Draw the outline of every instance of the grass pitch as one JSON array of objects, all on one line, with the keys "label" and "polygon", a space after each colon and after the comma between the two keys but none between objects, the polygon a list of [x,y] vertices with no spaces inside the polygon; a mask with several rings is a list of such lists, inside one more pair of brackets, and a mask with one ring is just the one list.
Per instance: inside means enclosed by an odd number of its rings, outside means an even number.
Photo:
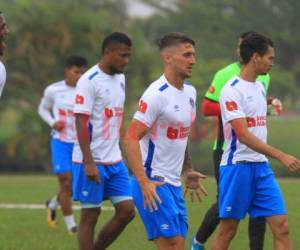
[{"label": "grass pitch", "polygon": [[[58,213],[58,226],[55,230],[47,228],[45,217],[45,210],[38,209],[34,210],[30,209],[12,209],[0,208],[0,250],[70,250],[77,249],[77,242],[76,237],[72,237],[68,235],[60,211]],[[6,203],[21,204],[41,204],[56,192],[57,182],[54,176],[16,176],[2,175],[0,178],[0,204]],[[300,206],[300,200],[298,194],[300,179],[280,179],[280,185],[285,197],[289,214],[289,220],[293,244],[293,249],[300,249],[300,241],[299,237],[300,229],[300,214],[298,209]],[[117,240],[109,249],[114,250],[147,250],[156,249],[153,243],[147,241],[145,231],[138,215]],[[203,217],[205,212],[215,199],[215,195],[216,189],[214,180],[211,178],[204,182],[206,187],[209,192],[209,196],[204,199],[202,203],[196,202],[192,204],[187,197],[187,203],[189,219],[189,234],[185,249],[189,249],[189,240],[192,235],[197,229]],[[241,223],[238,233],[233,242],[230,249],[235,250],[246,250],[248,242],[247,235],[247,220]],[[113,211],[103,211],[98,223],[97,230],[112,216]],[[272,237],[268,228],[265,243],[265,250],[272,250]],[[79,211],[75,211],[77,222],[79,217]],[[111,204],[107,203],[104,205],[108,206]],[[209,247],[209,242],[205,245]]]}]

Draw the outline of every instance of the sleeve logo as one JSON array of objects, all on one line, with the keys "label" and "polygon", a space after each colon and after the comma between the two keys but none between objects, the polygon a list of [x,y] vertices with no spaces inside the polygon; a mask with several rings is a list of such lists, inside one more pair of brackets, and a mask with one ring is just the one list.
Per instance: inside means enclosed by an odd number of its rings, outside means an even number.
[{"label": "sleeve logo", "polygon": [[226,108],[229,112],[230,111],[238,110],[238,107],[236,102],[232,101],[227,101],[225,102],[226,106]]},{"label": "sleeve logo", "polygon": [[138,110],[139,111],[142,113],[145,113],[147,111],[148,105],[147,103],[142,100],[141,99]]},{"label": "sleeve logo", "polygon": [[83,104],[84,102],[84,97],[77,94],[75,99],[75,103],[78,104]]},{"label": "sleeve logo", "polygon": [[210,86],[208,90],[209,93],[213,94],[215,91],[215,87],[214,86]]}]

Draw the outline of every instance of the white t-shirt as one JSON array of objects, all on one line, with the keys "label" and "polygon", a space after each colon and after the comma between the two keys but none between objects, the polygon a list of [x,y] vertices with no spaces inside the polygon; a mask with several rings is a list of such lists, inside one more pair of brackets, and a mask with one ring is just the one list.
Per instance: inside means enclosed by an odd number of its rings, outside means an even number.
[{"label": "white t-shirt", "polygon": [[[85,114],[89,115],[90,140],[91,140],[90,146],[93,158],[96,163],[101,163],[108,164],[115,163],[123,159],[122,157],[119,145],[120,129],[123,117],[123,110],[125,98],[125,78],[124,74],[119,74],[109,75],[105,73],[96,65],[95,65],[82,75],[78,82],[76,89],[76,101],[74,109],[74,114]],[[83,163],[83,156],[78,142],[74,144],[73,157],[73,162]]]},{"label": "white t-shirt", "polygon": [[186,147],[191,125],[195,119],[196,113],[196,91],[194,87],[189,84],[184,84],[184,88],[180,90],[169,84],[164,75],[149,86],[141,97],[138,110],[133,117],[144,124],[151,130],[140,140],[140,144],[143,162],[147,176],[152,177],[158,176],[163,178],[164,181],[176,186],[181,186],[181,175]]},{"label": "white t-shirt", "polygon": [[0,98],[2,94],[2,93],[6,80],[6,70],[4,65],[0,60]]},{"label": "white t-shirt", "polygon": [[59,121],[64,123],[66,125],[62,131],[58,131],[52,128],[52,136],[55,138],[65,142],[74,142],[76,139],[75,121],[74,118],[73,110],[75,99],[75,93],[76,89],[66,84],[65,80],[60,81],[49,85],[45,90],[43,96],[39,105],[39,114],[44,121],[47,122],[51,128],[55,122]]},{"label": "white t-shirt", "polygon": [[221,92],[220,101],[223,125],[225,142],[226,142],[226,147],[222,157],[221,165],[229,165],[234,164],[238,161],[263,162],[267,160],[266,156],[251,149],[244,144],[240,143],[235,134],[229,121],[239,118],[246,118],[248,125],[248,130],[265,143],[267,140],[266,116],[267,110],[266,91],[262,83],[258,82],[248,82],[236,76],[235,76],[225,84]]}]

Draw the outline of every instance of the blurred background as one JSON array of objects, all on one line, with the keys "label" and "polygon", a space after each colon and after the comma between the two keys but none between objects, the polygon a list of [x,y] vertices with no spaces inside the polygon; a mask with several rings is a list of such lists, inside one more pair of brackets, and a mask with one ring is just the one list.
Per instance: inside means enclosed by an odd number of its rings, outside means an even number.
[{"label": "blurred background", "polygon": [[[268,118],[269,126],[269,143],[300,158],[300,39],[299,24],[300,0],[208,0],[50,0],[0,0],[1,10],[5,15],[10,31],[7,42],[8,46],[3,59],[7,69],[8,78],[0,104],[0,173],[51,173],[49,149],[49,139],[50,129],[37,115],[37,107],[44,89],[49,84],[63,79],[64,60],[68,55],[77,54],[87,57],[90,67],[98,62],[101,56],[101,44],[103,37],[114,31],[122,31],[131,35],[133,42],[133,54],[129,65],[126,70],[127,81],[126,122],[130,120],[137,106],[138,100],[144,89],[162,73],[162,66],[155,43],[156,39],[163,34],[170,31],[181,31],[191,36],[196,42],[197,63],[194,68],[193,77],[189,80],[198,90],[198,111],[205,92],[212,80],[214,73],[219,69],[236,60],[236,47],[239,34],[248,31],[256,31],[272,38],[275,43],[276,55],[276,64],[270,73],[271,79],[269,94],[282,100],[284,107],[284,114],[280,117]],[[197,133],[193,135],[191,146],[193,161],[196,168],[207,174],[212,174],[212,142],[215,136],[214,119],[204,119],[199,111]],[[272,162],[277,174],[283,176],[291,176],[276,162]]]}]

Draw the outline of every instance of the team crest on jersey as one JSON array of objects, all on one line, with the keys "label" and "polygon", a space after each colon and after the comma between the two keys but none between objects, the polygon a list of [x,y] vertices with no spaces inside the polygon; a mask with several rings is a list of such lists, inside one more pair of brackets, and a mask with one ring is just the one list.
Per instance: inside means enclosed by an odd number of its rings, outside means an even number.
[{"label": "team crest on jersey", "polygon": [[238,107],[236,102],[232,101],[226,101],[225,105],[226,103],[226,108],[229,112],[230,111],[238,110]]},{"label": "team crest on jersey", "polygon": [[193,99],[191,97],[190,100],[189,99],[191,107],[194,109],[195,107],[195,103]]},{"label": "team crest on jersey", "polygon": [[125,91],[125,84],[122,82],[120,82],[120,86],[123,91]]},{"label": "team crest on jersey", "polygon": [[175,112],[178,112],[179,110],[179,105],[174,105],[174,107],[173,107]]},{"label": "team crest on jersey", "polygon": [[77,94],[75,99],[75,103],[78,104],[84,104],[84,97],[80,95]]}]

